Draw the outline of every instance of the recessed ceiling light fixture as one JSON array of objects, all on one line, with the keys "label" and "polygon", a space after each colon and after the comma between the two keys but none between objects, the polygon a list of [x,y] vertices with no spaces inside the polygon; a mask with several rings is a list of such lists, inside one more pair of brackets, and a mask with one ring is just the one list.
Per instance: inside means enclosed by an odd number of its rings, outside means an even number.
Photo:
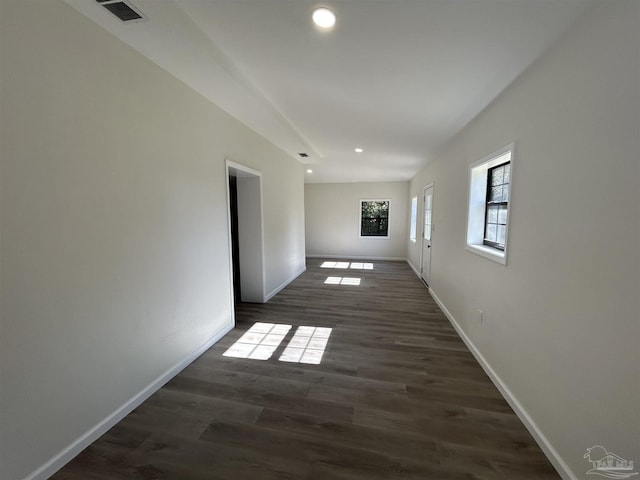
[{"label": "recessed ceiling light fixture", "polygon": [[336,16],[334,12],[329,9],[324,7],[319,7],[321,8],[317,8],[313,11],[312,18],[315,25],[321,29],[328,30],[334,26],[336,22]]},{"label": "recessed ceiling light fixture", "polygon": [[313,170],[312,169],[308,169],[305,171],[309,174],[313,173]]},{"label": "recessed ceiling light fixture", "polygon": [[358,147],[359,148],[355,148],[355,152],[358,153],[363,153],[363,149]]}]

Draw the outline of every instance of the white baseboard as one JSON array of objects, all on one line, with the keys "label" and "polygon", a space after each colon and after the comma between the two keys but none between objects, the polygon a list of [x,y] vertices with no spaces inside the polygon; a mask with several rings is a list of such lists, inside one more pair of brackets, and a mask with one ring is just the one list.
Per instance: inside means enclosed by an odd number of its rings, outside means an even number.
[{"label": "white baseboard", "polygon": [[563,460],[529,414],[507,386],[493,369],[472,341],[463,330],[431,287],[429,292],[478,362],[533,437],[563,479],[568,480],[577,480],[578,478],[571,470],[567,463]]},{"label": "white baseboard", "polygon": [[334,255],[312,254],[307,254],[306,257],[311,258],[324,258],[331,259],[354,260],[367,260],[390,261],[406,261],[406,258],[402,257],[383,257],[361,256],[356,256]]},{"label": "white baseboard", "polygon": [[232,321],[212,337],[182,360],[169,369],[150,384],[108,416],[36,470],[22,480],[45,480],[50,477],[92,443],[114,426],[126,416],[201,355],[231,330],[234,326]]},{"label": "white baseboard", "polygon": [[266,303],[294,280],[299,276],[306,271],[306,266],[304,266],[304,267],[292,276],[271,292],[264,297],[264,303]]},{"label": "white baseboard", "polygon": [[406,259],[406,261],[407,263],[418,277],[418,278],[422,278],[420,273],[418,269],[413,265],[409,259]]}]

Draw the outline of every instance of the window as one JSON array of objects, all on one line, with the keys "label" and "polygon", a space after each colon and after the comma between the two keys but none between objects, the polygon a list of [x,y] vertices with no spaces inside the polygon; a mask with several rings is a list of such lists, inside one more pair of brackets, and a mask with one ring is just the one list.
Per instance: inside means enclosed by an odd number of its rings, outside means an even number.
[{"label": "window", "polygon": [[505,248],[507,220],[508,216],[508,203],[510,180],[510,161],[498,166],[490,168],[488,172],[485,217],[484,244],[503,250]]},{"label": "window", "polygon": [[416,241],[417,221],[417,195],[411,199],[411,206],[410,229],[410,240],[414,242]]},{"label": "window", "polygon": [[360,200],[360,237],[388,237],[390,200]]},{"label": "window", "polygon": [[468,251],[506,265],[508,242],[508,229],[510,213],[510,205],[511,185],[513,166],[513,153],[514,145],[511,144],[495,152],[470,166],[470,182],[466,247]]}]

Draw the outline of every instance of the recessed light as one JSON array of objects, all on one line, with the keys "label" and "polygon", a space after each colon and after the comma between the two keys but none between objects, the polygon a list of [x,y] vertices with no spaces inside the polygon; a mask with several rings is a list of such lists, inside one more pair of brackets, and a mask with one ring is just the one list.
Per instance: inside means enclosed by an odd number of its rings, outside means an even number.
[{"label": "recessed light", "polygon": [[312,16],[313,22],[319,27],[323,29],[331,29],[335,25],[336,21],[336,16],[334,12],[325,7],[321,7],[314,10]]},{"label": "recessed light", "polygon": [[363,149],[361,148],[355,148],[355,152],[358,153],[363,153]]},{"label": "recessed light", "polygon": [[314,172],[313,171],[312,169],[307,169],[306,172],[310,174]]}]

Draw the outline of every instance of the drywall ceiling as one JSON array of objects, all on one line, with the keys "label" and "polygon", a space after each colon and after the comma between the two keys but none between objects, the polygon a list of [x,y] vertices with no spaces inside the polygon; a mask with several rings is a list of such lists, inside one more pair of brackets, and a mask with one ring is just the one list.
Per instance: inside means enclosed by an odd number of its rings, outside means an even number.
[{"label": "drywall ceiling", "polygon": [[[593,0],[334,0],[322,3],[337,13],[337,24],[331,32],[322,32],[313,27],[310,16],[318,2],[301,0],[133,0],[129,1],[146,17],[139,23],[123,23],[93,0],[65,1],[295,158],[314,171],[306,176],[306,182],[406,181],[434,158],[444,145],[545,51],[585,12]],[[299,158],[300,151],[308,154],[309,158]],[[360,146],[364,153],[354,152]]]}]

